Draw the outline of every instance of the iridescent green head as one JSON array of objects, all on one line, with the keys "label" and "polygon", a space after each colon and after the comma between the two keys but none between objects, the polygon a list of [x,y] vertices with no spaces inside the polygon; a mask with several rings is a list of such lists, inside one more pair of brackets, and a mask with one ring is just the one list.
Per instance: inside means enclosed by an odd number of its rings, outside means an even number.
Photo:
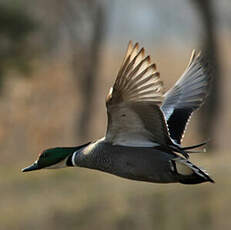
[{"label": "iridescent green head", "polygon": [[89,143],[84,145],[75,147],[60,147],[52,148],[45,150],[41,153],[39,155],[37,159],[32,165],[22,169],[22,172],[24,172],[41,169],[46,168],[52,169],[53,168],[61,168],[69,166],[74,166],[72,159],[73,154],[82,148],[88,145]]}]

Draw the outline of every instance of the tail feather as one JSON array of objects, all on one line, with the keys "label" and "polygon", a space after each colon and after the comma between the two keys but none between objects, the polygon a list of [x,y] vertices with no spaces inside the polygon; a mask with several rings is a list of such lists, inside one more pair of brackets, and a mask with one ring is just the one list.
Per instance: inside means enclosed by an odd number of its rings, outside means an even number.
[{"label": "tail feather", "polygon": [[182,147],[183,150],[188,150],[198,148],[207,144],[209,142],[207,141],[205,142],[203,142],[199,144],[190,146]]},{"label": "tail feather", "polygon": [[207,141],[205,142],[203,142],[199,144],[190,146],[182,147],[180,145],[173,143],[175,145],[171,145],[172,150],[181,154],[187,159],[189,158],[189,154],[193,153],[197,153],[206,152],[206,150],[204,147],[202,150],[196,151],[191,151],[191,149],[193,149],[198,148],[207,144],[209,142]]},{"label": "tail feather", "polygon": [[177,158],[171,160],[171,168],[173,173],[177,176],[180,183],[187,184],[196,184],[200,183],[207,182],[215,183],[213,179],[208,175],[206,171],[200,168],[193,164],[189,161],[183,158],[181,158],[177,157]]}]

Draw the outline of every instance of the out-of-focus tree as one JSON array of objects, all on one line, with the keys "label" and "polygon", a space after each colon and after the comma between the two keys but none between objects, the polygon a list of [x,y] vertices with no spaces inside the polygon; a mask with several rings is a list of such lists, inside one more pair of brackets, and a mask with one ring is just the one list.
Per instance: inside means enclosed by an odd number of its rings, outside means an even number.
[{"label": "out-of-focus tree", "polygon": [[59,51],[68,53],[74,77],[77,86],[76,88],[80,93],[82,104],[78,109],[79,118],[76,127],[78,138],[83,139],[87,138],[89,133],[89,122],[92,115],[93,100],[95,93],[100,55],[100,49],[104,36],[106,19],[105,18],[105,1],[101,0],[50,0],[48,1],[42,0],[29,2],[25,1],[21,4],[26,4],[26,9],[30,11],[34,16],[38,22],[40,27],[36,37],[37,47],[40,47],[40,53],[46,54],[46,57],[56,56]]},{"label": "out-of-focus tree", "polygon": [[[211,67],[212,81],[211,91],[209,96],[204,106],[200,111],[200,125],[199,125],[201,133],[204,137],[213,139],[214,135],[215,135],[214,130],[216,122],[217,116],[217,111],[219,111],[220,89],[220,68],[219,61],[218,57],[219,57],[217,48],[216,35],[216,17],[214,7],[214,2],[211,0],[193,0],[193,2],[196,6],[198,10],[202,25],[202,33],[201,48],[209,62]],[[214,147],[214,143],[213,141],[208,144],[210,148]]]},{"label": "out-of-focus tree", "polygon": [[82,109],[78,108],[78,113],[80,113],[80,117],[77,123],[77,133],[78,137],[84,139],[88,137],[89,131],[89,122],[92,115],[93,105],[93,101],[95,93],[95,88],[97,80],[98,68],[100,57],[100,49],[104,36],[106,22],[104,4],[100,1],[95,0],[77,1],[73,0],[63,1],[56,0],[59,5],[59,11],[66,28],[69,38],[72,56],[72,66],[76,81],[82,97]]},{"label": "out-of-focus tree", "polygon": [[20,6],[14,6],[1,3],[0,6],[0,90],[2,89],[3,81],[5,75],[8,69],[14,68],[18,70],[23,72],[24,74],[27,73],[30,68],[30,60],[33,55],[27,47],[28,42],[27,38],[38,26],[34,19]]}]

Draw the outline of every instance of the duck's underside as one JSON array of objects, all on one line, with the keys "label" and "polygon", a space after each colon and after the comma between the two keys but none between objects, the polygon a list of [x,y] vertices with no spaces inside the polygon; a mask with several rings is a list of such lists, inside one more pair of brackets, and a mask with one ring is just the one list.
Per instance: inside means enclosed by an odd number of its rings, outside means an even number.
[{"label": "duck's underside", "polygon": [[141,147],[137,148],[121,146],[114,146],[108,143],[102,143],[95,146],[88,145],[90,151],[88,154],[88,146],[83,154],[78,154],[77,157],[78,166],[80,166],[95,169],[119,176],[125,178],[133,180],[157,183],[172,183],[179,182],[185,184],[195,184],[205,182],[207,181],[214,182],[205,172],[187,160],[171,152],[166,152],[153,148]]}]

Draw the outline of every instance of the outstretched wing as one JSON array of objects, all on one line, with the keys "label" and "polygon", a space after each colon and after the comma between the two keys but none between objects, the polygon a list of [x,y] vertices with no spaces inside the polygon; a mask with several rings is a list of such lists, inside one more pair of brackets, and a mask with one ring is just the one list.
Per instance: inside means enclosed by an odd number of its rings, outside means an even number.
[{"label": "outstretched wing", "polygon": [[171,89],[164,95],[165,99],[163,101],[161,108],[167,121],[169,132],[171,137],[176,143],[181,144],[182,139],[188,122],[193,112],[201,106],[205,100],[205,99],[208,94],[210,83],[211,78],[209,72],[208,63],[206,63],[201,54],[196,55],[195,51],[193,51],[190,61],[186,69],[181,77]]},{"label": "outstretched wing", "polygon": [[145,56],[144,48],[139,49],[138,42],[133,47],[132,42],[129,42],[128,48],[125,57],[114,84],[110,90],[106,100],[108,120],[108,124],[106,136],[106,140],[115,145],[136,146],[142,146],[149,147],[157,145],[167,145],[170,140],[164,117],[162,112],[159,106],[162,101],[163,93],[163,89],[159,74],[156,70],[155,64],[152,64],[149,56]]}]

